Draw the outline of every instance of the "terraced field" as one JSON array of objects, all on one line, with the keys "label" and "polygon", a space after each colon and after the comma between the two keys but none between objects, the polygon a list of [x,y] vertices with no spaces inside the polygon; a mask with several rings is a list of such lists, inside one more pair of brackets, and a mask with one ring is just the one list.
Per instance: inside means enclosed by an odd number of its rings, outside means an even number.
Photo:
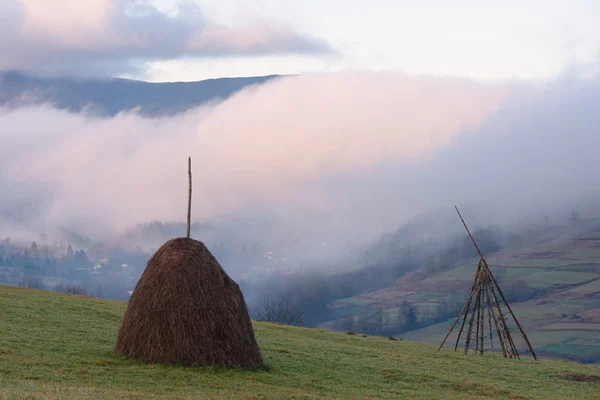
[{"label": "terraced field", "polygon": [[[591,232],[569,241],[552,245],[547,241],[526,251],[505,252],[490,255],[487,260],[505,292],[515,296],[528,292],[534,299],[520,303],[510,303],[527,333],[535,349],[543,356],[580,360],[586,362],[600,363],[600,232]],[[405,300],[411,301],[422,319],[436,311],[440,300],[450,300],[451,295],[468,290],[472,282],[478,259],[471,259],[447,270],[421,278],[423,274],[409,274],[395,283],[393,287],[336,302],[339,315],[367,314],[377,307],[382,307],[391,314],[396,313],[398,305]],[[453,318],[428,327],[399,335],[405,338],[432,343],[440,343],[454,319]],[[525,349],[524,341],[519,348]],[[354,305],[353,310],[347,307]]]}]

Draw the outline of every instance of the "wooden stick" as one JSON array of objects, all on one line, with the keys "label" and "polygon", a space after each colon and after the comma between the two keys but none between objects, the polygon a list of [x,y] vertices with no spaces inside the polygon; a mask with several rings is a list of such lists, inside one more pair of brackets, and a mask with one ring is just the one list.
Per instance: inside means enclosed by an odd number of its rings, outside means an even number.
[{"label": "wooden stick", "polygon": [[477,296],[475,301],[475,305],[472,312],[471,317],[469,321],[469,328],[467,332],[466,342],[465,347],[465,352],[464,350],[465,356],[468,352],[468,350],[470,343],[471,338],[473,331],[473,325],[476,313],[476,308],[477,310],[479,306],[478,304],[479,300],[479,296]]},{"label": "wooden stick", "polygon": [[512,310],[509,304],[506,300],[501,289],[490,270],[486,262],[484,260],[484,266],[488,273],[492,281],[496,287],[502,299],[506,305],[510,314],[513,318],[522,335],[526,342],[530,351],[531,351],[532,355],[536,361],[538,361],[537,357],[530,342],[520,324]]},{"label": "wooden stick", "polygon": [[[469,296],[468,298],[456,319],[443,340],[438,349],[438,351],[442,348],[445,342],[451,333],[465,311],[465,309],[468,314],[468,309],[470,306],[471,297],[475,289],[477,281],[477,275],[476,273],[470,292],[469,291]],[[480,265],[478,265],[478,270],[476,271],[479,271],[480,267]],[[464,319],[463,321],[463,328],[464,326]],[[455,349],[455,351],[457,346],[456,344]],[[461,333],[462,331],[462,326],[461,328]],[[460,332],[459,334],[459,339],[460,337]]]},{"label": "wooden stick", "polygon": [[[478,253],[483,260],[484,267],[488,273],[494,285],[497,289],[502,299],[506,305],[510,314],[513,318],[518,327],[530,350],[533,356],[536,361],[538,360],[536,355],[525,333],[513,312],[509,304],[506,300],[499,286],[487,264],[481,252],[469,230],[456,205],[455,208],[466,230]],[[515,350],[514,343],[511,338],[507,328],[506,328],[508,336],[508,338]],[[505,321],[503,319],[503,325],[506,327]]]},{"label": "wooden stick", "polygon": [[492,295],[492,299],[496,310],[498,323],[500,326],[500,330],[509,358],[513,358],[513,349],[509,339],[510,334],[507,329],[505,320],[493,287],[490,285],[490,290]]},{"label": "wooden stick", "polygon": [[189,188],[188,198],[187,219],[187,224],[186,237],[190,239],[191,219],[191,211],[192,189],[192,182],[191,161],[191,157],[189,157],[188,160],[188,166]]},{"label": "wooden stick", "polygon": [[469,314],[472,301],[472,295],[468,300],[467,304],[467,308],[463,315],[463,321],[461,325],[461,327],[459,331],[455,345],[455,351],[456,351],[465,326],[468,315]]},{"label": "wooden stick", "polygon": [[492,356],[494,353],[493,332],[492,328],[491,313],[490,298],[489,293],[486,289],[486,298],[488,315],[489,331],[490,347],[492,352]]},{"label": "wooden stick", "polygon": [[484,325],[485,317],[485,309],[483,308],[484,304],[483,298],[483,294],[485,290],[485,285],[482,285],[480,294],[481,298],[479,300],[479,306],[481,309],[481,318],[479,321],[481,325],[481,327],[479,331],[481,332],[481,343],[479,347],[479,355],[483,355],[483,341],[485,330],[484,328],[485,324]]},{"label": "wooden stick", "polygon": [[[456,205],[455,208],[461,221],[467,232],[469,237],[474,245],[475,248],[480,257],[480,264],[488,265],[485,261],[484,257],[480,250],[462,216]],[[505,329],[505,324],[503,316],[497,300],[494,293],[492,288],[492,295],[496,309],[496,311],[498,314],[498,319],[502,321],[501,326],[502,324],[502,330],[501,328],[503,338],[508,346],[508,338],[505,336],[509,333]],[[510,358],[512,358],[512,352],[509,351]],[[488,267],[486,272],[490,272]]]},{"label": "wooden stick", "polygon": [[[495,290],[500,288],[497,282],[495,286],[491,284],[491,280],[493,277],[489,268],[487,268],[488,274],[488,280],[494,301],[496,302],[498,310],[500,314],[502,329],[502,331],[505,337],[507,347],[510,347],[510,351],[512,355],[516,358],[520,359],[518,351],[510,333],[510,331],[506,322],[506,319],[501,311],[500,304],[496,296]],[[503,301],[508,305],[506,300]]]},{"label": "wooden stick", "polygon": [[476,337],[475,350],[475,354],[477,354],[479,350],[480,351],[481,351],[480,344],[480,320],[481,308],[480,304],[481,294],[482,288],[480,283],[477,295],[478,296],[477,301],[477,312],[476,325],[477,323],[476,330]]},{"label": "wooden stick", "polygon": [[475,241],[468,228],[464,220],[457,207],[456,205],[455,208],[463,224],[463,225],[467,231],[468,234],[478,253],[481,259],[484,259],[484,257]]},{"label": "wooden stick", "polygon": [[508,344],[507,342],[505,346],[505,340],[503,336],[504,332],[504,326],[502,329],[502,334],[500,328],[498,318],[502,316],[501,309],[500,311],[499,307],[495,308],[496,303],[495,298],[495,294],[491,286],[491,282],[489,278],[486,273],[486,284],[488,287],[488,293],[487,291],[488,301],[490,298],[490,293],[492,294],[491,299],[495,302],[491,306],[491,311],[492,311],[491,315],[493,319],[496,330],[497,335],[503,354],[505,358],[509,355],[509,351],[507,348]]},{"label": "wooden stick", "polygon": [[452,332],[457,323],[460,319],[462,316],[465,309],[469,303],[470,300],[467,300],[464,305],[456,319],[444,338],[440,345],[438,349],[438,351],[442,348],[445,342],[448,338],[449,336]]},{"label": "wooden stick", "polygon": [[[473,294],[475,293],[477,286],[477,281],[479,276],[479,272],[481,268],[481,264],[478,264],[478,268],[476,273],[475,276],[473,286],[467,302],[466,305],[466,311],[465,311],[463,320],[456,342],[455,347],[455,351],[456,351],[466,322],[472,302]],[[459,317],[460,319],[460,314]]]},{"label": "wooden stick", "polygon": [[516,346],[512,338],[512,335],[510,335],[510,330],[508,326],[509,325],[506,325],[506,329],[509,333],[508,337],[512,347],[513,351],[514,354],[517,359],[521,359],[520,358],[517,347]]},{"label": "wooden stick", "polygon": [[498,340],[500,344],[503,355],[506,359],[508,356],[507,349],[506,349],[504,341],[499,327],[495,312],[494,311],[493,313],[494,309],[492,305],[492,316],[496,330]]}]

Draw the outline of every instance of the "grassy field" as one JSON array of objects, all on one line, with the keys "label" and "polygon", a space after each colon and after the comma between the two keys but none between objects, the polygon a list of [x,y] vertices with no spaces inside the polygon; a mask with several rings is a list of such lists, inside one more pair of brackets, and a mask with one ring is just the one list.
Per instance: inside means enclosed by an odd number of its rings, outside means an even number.
[{"label": "grassy field", "polygon": [[593,282],[583,285],[577,287],[570,290],[571,292],[580,293],[593,293],[600,292],[600,279]]},{"label": "grassy field", "polygon": [[127,398],[277,399],[293,398],[368,399],[415,398],[438,399],[475,399],[498,398],[527,399],[575,398],[584,399],[598,398],[600,382],[581,382],[568,379],[560,374],[580,374],[600,376],[600,367],[563,362],[543,360],[537,363],[530,359],[507,360],[497,356],[466,356],[446,350],[437,353],[435,346],[312,329],[306,329],[255,322],[255,330],[266,361],[266,369],[247,371],[156,365],[148,365],[139,361],[115,355],[111,350],[126,305],[122,303],[4,286],[0,286],[0,398],[22,399],[51,398],[71,399],[94,398],[122,399]]}]

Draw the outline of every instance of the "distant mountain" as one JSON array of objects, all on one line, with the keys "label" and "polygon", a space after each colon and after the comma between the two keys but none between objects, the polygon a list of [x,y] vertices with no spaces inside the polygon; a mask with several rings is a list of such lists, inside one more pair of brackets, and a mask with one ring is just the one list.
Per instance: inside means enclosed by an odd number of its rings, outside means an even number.
[{"label": "distant mountain", "polygon": [[59,108],[75,112],[88,108],[97,114],[111,116],[123,111],[140,107],[140,114],[148,116],[172,115],[212,101],[224,100],[236,92],[251,85],[258,85],[278,76],[276,75],[253,77],[212,79],[194,82],[153,83],[126,79],[90,79],[86,80],[70,78],[42,78],[25,75],[17,72],[0,72],[0,106],[16,107],[31,104],[50,103]]}]

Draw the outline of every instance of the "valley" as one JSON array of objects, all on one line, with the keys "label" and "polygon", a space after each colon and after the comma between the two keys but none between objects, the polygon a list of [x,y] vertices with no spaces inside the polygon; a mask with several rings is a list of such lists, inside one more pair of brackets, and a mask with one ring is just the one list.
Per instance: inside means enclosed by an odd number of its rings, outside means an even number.
[{"label": "valley", "polygon": [[[542,236],[519,248],[510,248],[488,255],[487,261],[527,335],[540,356],[561,358],[590,363],[600,363],[600,241],[600,231],[589,232],[572,239],[553,240],[564,230],[556,229],[553,235],[545,231]],[[478,259],[473,258],[440,271],[428,272],[426,266],[411,272],[395,282],[392,286],[378,291],[336,301],[334,305],[341,315],[353,315],[354,320],[380,312],[388,313],[391,319],[398,315],[398,305],[407,300],[414,308],[418,320],[433,320],[441,310],[453,309],[454,316],[422,328],[401,333],[401,338],[439,344],[452,324],[466,297],[466,292],[472,283]],[[337,325],[338,320],[319,324],[324,327]],[[519,350],[525,350],[525,343],[519,338]],[[446,344],[454,344],[451,338],[456,338],[455,331]]]}]

